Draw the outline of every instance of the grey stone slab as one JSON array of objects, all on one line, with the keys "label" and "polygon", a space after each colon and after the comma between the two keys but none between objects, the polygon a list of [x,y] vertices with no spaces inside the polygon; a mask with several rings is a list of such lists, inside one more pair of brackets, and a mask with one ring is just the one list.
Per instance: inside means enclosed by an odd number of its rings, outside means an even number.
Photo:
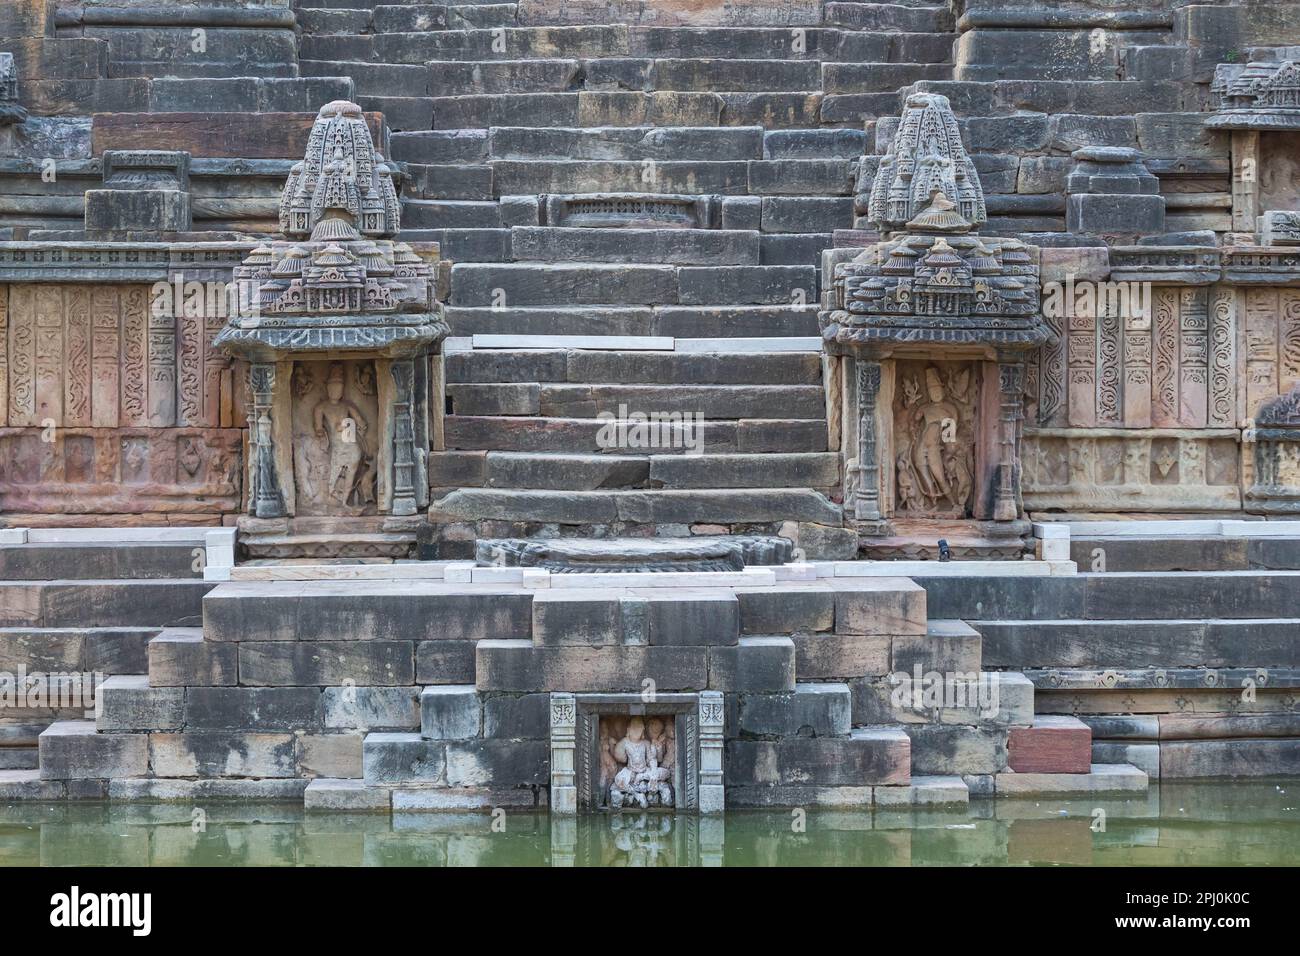
[{"label": "grey stone slab", "polygon": [[184,720],[184,689],[179,687],[151,687],[148,678],[143,676],[117,676],[109,678],[100,685],[96,694],[96,729],[102,731],[171,730],[182,728]]},{"label": "grey stone slab", "polygon": [[459,685],[441,685],[424,688],[420,696],[421,724],[421,737],[432,740],[461,740],[480,737],[483,727],[482,702],[473,684]]},{"label": "grey stone slab", "polygon": [[816,738],[794,737],[770,741],[728,740],[725,749],[725,776],[728,786],[779,785],[823,786],[855,786],[908,783],[910,744],[905,734],[889,730],[859,730],[845,738]]},{"label": "grey stone slab", "polygon": [[329,642],[302,641],[288,642],[243,642],[238,646],[240,683],[245,686],[292,686],[342,684],[385,686],[409,685],[415,683],[414,644],[408,641],[371,640],[354,642],[335,641]]},{"label": "grey stone slab", "polygon": [[326,687],[320,696],[325,729],[354,730],[407,730],[417,728],[420,722],[418,687],[361,686],[348,685],[341,687]]},{"label": "grey stone slab", "polygon": [[446,786],[446,746],[445,742],[425,740],[417,733],[370,733],[365,738],[363,748],[364,780],[367,786]]},{"label": "grey stone slab", "polygon": [[481,691],[534,692],[619,692],[642,691],[648,679],[659,692],[704,690],[708,685],[708,649],[700,647],[632,645],[612,647],[535,647],[529,641],[485,640],[477,645],[477,688]]},{"label": "grey stone slab", "polygon": [[475,640],[433,640],[420,642],[416,646],[415,655],[416,681],[421,684],[456,684],[473,681],[475,674]]},{"label": "grey stone slab", "polygon": [[745,634],[791,634],[799,632],[831,631],[834,627],[834,592],[827,587],[818,585],[801,587],[741,588],[735,591],[740,613],[740,631]]},{"label": "grey stone slab", "polygon": [[308,811],[339,811],[354,812],[389,811],[391,804],[391,791],[383,788],[367,788],[363,780],[318,778],[309,783],[303,792],[304,809]]},{"label": "grey stone slab", "polygon": [[298,773],[303,776],[338,778],[361,778],[363,774],[363,733],[355,732],[300,735],[295,737],[296,757]]},{"label": "grey stone slab", "polygon": [[740,694],[737,725],[742,734],[758,736],[800,736],[804,737],[847,736],[851,728],[851,693],[848,685],[843,683],[797,683],[794,693],[754,694]]},{"label": "grey stone slab", "polygon": [[293,777],[297,775],[295,737],[291,734],[227,733],[203,733],[149,734],[149,754],[151,771],[158,777],[251,777],[264,778]]},{"label": "grey stone slab", "polygon": [[911,740],[911,767],[915,773],[950,775],[1000,773],[1006,766],[1006,732],[1002,730],[932,724],[908,724],[903,728]]},{"label": "grey stone slab", "polygon": [[763,636],[748,636],[739,639],[734,646],[717,646],[709,648],[709,689],[734,692],[792,692],[795,688],[796,669],[795,662],[795,646],[789,637]]},{"label": "grey stone slab", "polygon": [[92,721],[58,721],[46,729],[39,737],[40,761],[40,777],[44,780],[95,779],[137,776],[149,772],[148,736],[133,734],[97,734]]},{"label": "grey stone slab", "polygon": [[150,685],[158,687],[182,687],[192,685],[215,686],[232,686],[238,684],[238,648],[233,644],[204,641],[201,629],[166,629],[150,641],[148,647],[148,662]]},{"label": "grey stone slab", "polygon": [[483,705],[483,734],[484,738],[509,739],[527,738],[536,739],[550,739],[550,695],[546,693],[528,694],[496,694],[486,695]]},{"label": "grey stone slab", "polygon": [[185,704],[185,725],[188,730],[310,730],[321,726],[321,690],[314,687],[195,687],[187,690]]},{"label": "grey stone slab", "polygon": [[550,742],[545,740],[478,740],[447,743],[447,783],[449,787],[491,787],[495,789],[543,786],[549,782]]}]

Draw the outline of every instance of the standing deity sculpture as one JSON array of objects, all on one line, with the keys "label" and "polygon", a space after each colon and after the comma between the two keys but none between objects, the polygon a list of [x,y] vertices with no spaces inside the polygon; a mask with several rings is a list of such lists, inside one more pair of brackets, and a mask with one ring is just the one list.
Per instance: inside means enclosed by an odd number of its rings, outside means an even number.
[{"label": "standing deity sculpture", "polygon": [[344,396],[345,375],[342,363],[335,363],[331,366],[326,385],[326,396],[313,409],[313,423],[316,439],[328,442],[328,467],[325,490],[329,498],[337,505],[350,504],[358,485],[358,477],[365,455],[362,442],[368,427],[358,407]]}]

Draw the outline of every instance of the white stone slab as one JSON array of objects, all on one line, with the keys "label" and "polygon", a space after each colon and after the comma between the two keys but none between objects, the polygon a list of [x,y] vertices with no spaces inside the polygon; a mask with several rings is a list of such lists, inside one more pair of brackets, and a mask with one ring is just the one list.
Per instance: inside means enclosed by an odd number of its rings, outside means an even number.
[{"label": "white stone slab", "polygon": [[530,590],[549,589],[551,585],[551,573],[545,569],[531,568],[523,568],[522,572],[521,581],[523,587]]},{"label": "white stone slab", "polygon": [[206,532],[216,529],[202,527],[127,527],[123,528],[27,528],[27,543],[54,544],[74,543],[83,544],[105,544],[154,543],[203,545]]},{"label": "white stone slab", "polygon": [[1221,522],[1221,533],[1228,537],[1300,537],[1300,521],[1286,520],[1250,521],[1236,520],[1226,520]]},{"label": "white stone slab", "polygon": [[879,561],[848,561],[826,562],[833,567],[833,577],[963,577],[1041,577],[1077,573],[1077,566],[1072,561],[989,561],[961,560],[944,562],[934,561],[883,560]]},{"label": "white stone slab", "polygon": [[996,794],[1000,796],[1032,796],[1052,794],[1119,792],[1145,792],[1148,787],[1148,775],[1131,764],[1094,764],[1087,774],[1044,773],[1019,773],[1004,771],[995,775]]},{"label": "white stone slab", "polygon": [[820,337],[806,337],[719,338],[676,339],[676,351],[688,353],[746,353],[769,352],[820,352],[822,344]]},{"label": "white stone slab", "polygon": [[1215,536],[1220,535],[1223,522],[1216,520],[1191,519],[1187,520],[1115,521],[1094,521],[1068,522],[1072,537],[1164,537],[1179,536],[1192,537]]},{"label": "white stone slab", "polygon": [[448,563],[444,568],[444,580],[449,583],[459,583],[466,584],[471,583],[476,564],[470,561]]},{"label": "white stone slab", "polygon": [[445,338],[442,345],[442,351],[444,354],[454,352],[464,352],[471,351],[473,347],[472,337],[468,336],[453,336]]},{"label": "white stone slab", "polygon": [[814,564],[806,562],[794,562],[771,567],[778,582],[802,581],[816,581],[818,577],[818,568]]},{"label": "white stone slab", "polygon": [[231,570],[228,580],[246,581],[373,580],[443,580],[445,569],[454,562],[421,562],[396,564],[316,565],[274,565],[240,566]]},{"label": "white stone slab", "polygon": [[472,348],[476,350],[554,350],[558,349],[640,351],[672,351],[674,347],[674,338],[662,336],[536,335],[475,334],[472,338]]},{"label": "white stone slab", "polygon": [[470,581],[476,584],[493,584],[522,585],[524,569],[511,567],[476,567],[471,568]]},{"label": "white stone slab", "polygon": [[28,528],[5,528],[0,530],[0,545],[15,545],[27,543]]},{"label": "white stone slab", "polygon": [[563,574],[551,575],[551,591],[574,588],[653,588],[688,587],[702,588],[717,587],[759,587],[775,586],[776,574],[769,568],[749,568],[741,571],[707,572],[610,572]]},{"label": "white stone slab", "polygon": [[1066,523],[1044,522],[1032,522],[1034,537],[1042,539],[1064,539],[1068,541],[1070,537],[1070,525]]}]

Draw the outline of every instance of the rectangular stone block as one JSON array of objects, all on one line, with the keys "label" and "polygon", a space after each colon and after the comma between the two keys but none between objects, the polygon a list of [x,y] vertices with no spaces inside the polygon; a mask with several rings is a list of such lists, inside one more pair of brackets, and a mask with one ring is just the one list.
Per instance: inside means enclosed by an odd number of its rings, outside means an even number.
[{"label": "rectangular stone block", "polygon": [[173,778],[198,777],[255,777],[264,778],[293,777],[297,775],[295,736],[290,734],[230,733],[202,732],[200,733],[150,734],[148,738],[151,766],[155,776]]},{"label": "rectangular stone block", "polygon": [[93,721],[68,721],[52,723],[39,737],[40,775],[41,780],[97,779],[138,776],[147,773],[149,768],[148,737],[136,734],[97,734]]},{"label": "rectangular stone block", "polygon": [[196,687],[187,689],[185,703],[185,727],[190,730],[310,730],[321,726],[321,690],[315,687]]},{"label": "rectangular stone block", "polygon": [[621,692],[642,690],[647,679],[660,691],[701,690],[708,686],[708,648],[660,646],[572,647],[534,647],[530,641],[479,641],[476,660],[476,687],[481,691],[517,691]]},{"label": "rectangular stone block", "polygon": [[713,645],[735,645],[739,637],[739,606],[735,595],[678,592],[673,594],[646,593],[641,596],[647,606],[648,640],[651,645],[677,645],[690,646]]},{"label": "rectangular stone block", "polygon": [[891,648],[891,670],[911,673],[919,665],[923,671],[954,672],[979,672],[981,665],[981,637],[979,632],[963,621],[940,621],[930,620],[925,635],[901,635],[893,638]]},{"label": "rectangular stone block", "polygon": [[426,811],[482,810],[508,807],[513,808],[532,808],[540,805],[537,800],[545,793],[536,791],[532,788],[504,789],[471,787],[467,788],[445,788],[408,790],[396,789],[392,791],[392,808],[395,813]]},{"label": "rectangular stone block", "polygon": [[100,683],[96,693],[96,728],[100,731],[177,730],[184,724],[184,691],[180,688],[153,688],[145,676],[113,676]]},{"label": "rectangular stone block", "polygon": [[447,785],[451,787],[490,787],[494,789],[541,786],[549,782],[550,746],[548,740],[478,740],[447,743],[446,757]]},{"label": "rectangular stone block", "polygon": [[897,730],[862,729],[845,738],[789,738],[771,741],[728,740],[725,749],[726,762],[724,776],[728,786],[771,785],[853,786],[908,783],[910,776],[910,745],[906,735]]},{"label": "rectangular stone block", "polygon": [[927,606],[926,591],[908,579],[881,578],[869,581],[834,579],[831,585],[835,590],[835,631],[842,634],[924,635],[927,628]]},{"label": "rectangular stone block", "polygon": [[451,684],[473,682],[475,675],[475,641],[465,640],[434,640],[419,642],[416,646],[415,656],[416,682],[423,685],[432,684]]},{"label": "rectangular stone block", "polygon": [[413,642],[372,640],[357,642],[244,642],[237,647],[240,681],[243,686],[291,686],[341,684],[385,686],[408,685],[415,683],[414,650]]},{"label": "rectangular stone block", "polygon": [[208,686],[233,686],[238,684],[238,649],[235,644],[204,641],[201,629],[167,629],[148,643],[149,682],[151,686],[160,687]]},{"label": "rectangular stone block", "polygon": [[354,812],[389,811],[391,802],[391,791],[380,788],[367,788],[363,780],[316,778],[309,783],[303,793],[304,809],[308,811],[339,811]]},{"label": "rectangular stone block", "polygon": [[483,736],[487,738],[510,739],[525,738],[550,739],[550,695],[545,693],[516,695],[512,694],[489,694],[483,702]]},{"label": "rectangular stone block", "polygon": [[796,667],[795,645],[789,637],[749,636],[739,639],[737,645],[709,647],[709,689],[736,692],[791,692],[795,690]]},{"label": "rectangular stone block", "polygon": [[919,774],[949,775],[999,773],[1007,766],[1006,732],[1001,730],[934,724],[907,724],[903,729],[911,740],[911,766],[913,771]]},{"label": "rectangular stone block", "polygon": [[1136,768],[1126,764],[1093,764],[1087,774],[997,773],[995,779],[995,791],[998,796],[1031,796],[1079,793],[1121,792],[1146,792],[1148,785],[1147,775]]},{"label": "rectangular stone block", "polygon": [[887,674],[889,669],[890,638],[884,635],[801,633],[792,637],[796,652],[796,671],[800,678],[807,679],[847,678]]},{"label": "rectangular stone block", "polygon": [[1094,741],[1091,746],[1092,763],[1101,764],[1130,764],[1147,774],[1149,779],[1157,781],[1160,777],[1160,745],[1156,743],[1135,743],[1119,741]]},{"label": "rectangular stone block", "polygon": [[366,730],[412,730],[420,725],[419,689],[415,687],[361,687],[348,685],[343,687],[327,687],[322,691],[323,726],[328,729]]},{"label": "rectangular stone block", "polygon": [[363,741],[363,777],[367,786],[393,786],[400,785],[410,787],[445,786],[446,745],[442,742],[425,740],[417,733],[385,733],[369,733]]},{"label": "rectangular stone block", "polygon": [[590,592],[572,593],[542,591],[534,596],[532,607],[532,639],[535,644],[543,646],[581,645],[586,646],[623,644],[624,640],[621,602],[617,595]]},{"label": "rectangular stone block", "polygon": [[[194,157],[261,159],[280,159],[303,156],[315,117],[314,113],[229,112],[163,113],[95,112],[92,126],[92,149],[96,156],[110,149],[156,149],[161,142],[167,149],[187,151]],[[366,113],[365,117],[376,144],[385,142],[382,113]]]},{"label": "rectangular stone block", "polygon": [[755,694],[739,694],[737,726],[741,733],[756,736],[846,736],[851,730],[851,695],[847,683],[798,683],[793,693]]},{"label": "rectangular stone block", "polygon": [[420,695],[421,725],[421,735],[427,739],[436,740],[461,740],[480,736],[482,729],[482,708],[479,696],[472,684],[459,685],[443,685],[425,688]]},{"label": "rectangular stone block", "polygon": [[363,774],[363,733],[338,733],[336,734],[304,735],[295,737],[298,773],[304,776],[331,778],[360,778]]},{"label": "rectangular stone block", "polygon": [[1300,747],[1295,739],[1272,738],[1266,739],[1193,740],[1162,740],[1160,744],[1160,775],[1161,779],[1182,778],[1211,778],[1277,776],[1296,775],[1300,770]]},{"label": "rectangular stone block", "polygon": [[1013,728],[1008,732],[1007,749],[1007,766],[1017,773],[1087,773],[1092,762],[1090,727],[1074,717],[1041,715],[1036,717],[1032,727]]}]

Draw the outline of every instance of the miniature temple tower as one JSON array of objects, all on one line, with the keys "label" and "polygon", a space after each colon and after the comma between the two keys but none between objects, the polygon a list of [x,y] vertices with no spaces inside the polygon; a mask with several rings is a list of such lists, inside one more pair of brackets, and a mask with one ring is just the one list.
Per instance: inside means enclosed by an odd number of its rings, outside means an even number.
[{"label": "miniature temple tower", "polygon": [[1041,346],[1050,333],[1040,314],[1037,250],[1016,240],[980,237],[974,230],[987,219],[982,189],[946,97],[923,93],[908,97],[893,148],[880,162],[868,199],[868,217],[884,238],[850,261],[836,265],[827,308],[819,317],[828,351],[838,363],[843,415],[844,501],[846,519],[859,530],[866,553],[873,556],[931,556],[939,538],[951,539],[954,553],[1008,556],[1019,554],[1026,527],[1021,503],[1019,451],[1026,353]]},{"label": "miniature temple tower", "polygon": [[[215,344],[250,363],[248,503],[245,531],[294,535],[293,519],[329,517],[331,531],[369,532],[372,540],[393,529],[391,519],[415,515],[429,504],[426,459],[429,442],[430,358],[448,331],[434,297],[433,268],[408,245],[391,241],[399,229],[399,205],[392,172],[375,149],[363,114],[357,105],[339,100],[322,107],[311,132],[306,158],[293,167],[282,195],[279,218],[286,238],[258,246],[234,272],[239,302]],[[260,526],[257,519],[276,519]]]}]

